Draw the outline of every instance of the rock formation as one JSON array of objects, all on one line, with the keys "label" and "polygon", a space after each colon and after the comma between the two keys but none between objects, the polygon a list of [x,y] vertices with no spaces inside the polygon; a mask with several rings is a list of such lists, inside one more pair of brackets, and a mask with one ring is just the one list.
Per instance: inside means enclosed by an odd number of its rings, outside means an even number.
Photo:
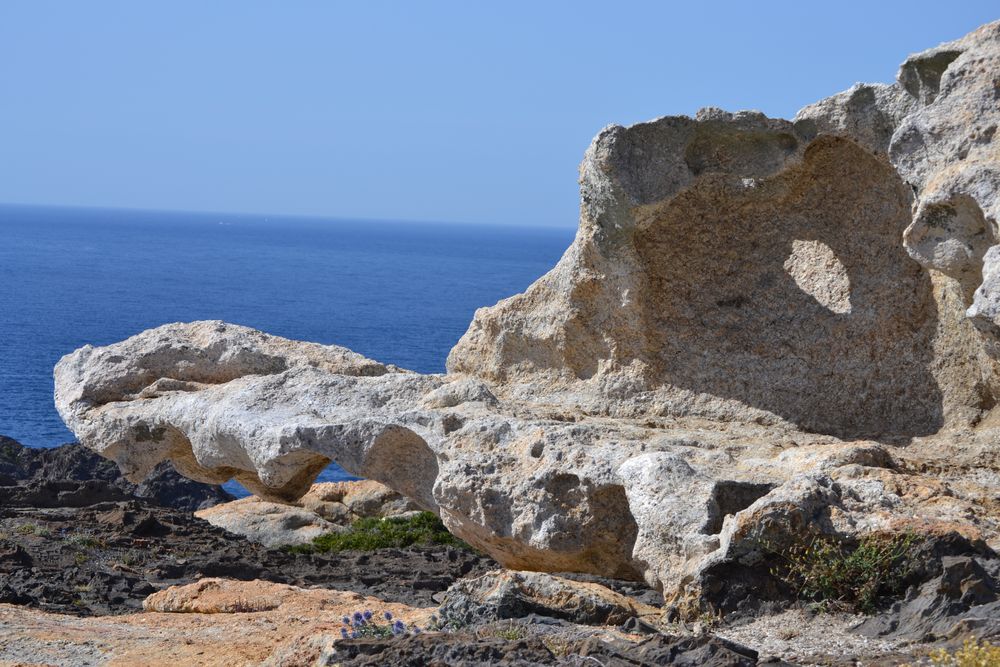
[{"label": "rock formation", "polygon": [[253,542],[273,547],[308,543],[322,534],[343,531],[353,521],[366,518],[408,517],[420,510],[415,503],[379,483],[369,480],[314,484],[308,492],[293,504],[269,502],[253,496],[213,506],[196,512],[195,516],[229,532],[246,537]]},{"label": "rock formation", "polygon": [[480,310],[448,358],[447,375],[420,375],[373,361],[342,348],[290,341],[219,321],[164,325],[105,348],[86,346],[62,359],[55,369],[57,408],[78,438],[138,479],[164,459],[195,480],[217,483],[234,477],[263,499],[288,503],[306,492],[318,472],[332,459],[353,474],[381,482],[439,515],[454,533],[512,569],[589,572],[621,578],[644,578],[677,602],[710,598],[720,575],[760,564],[766,547],[818,532],[843,537],[906,527],[934,534],[956,531],[969,541],[1000,546],[1000,411],[1000,251],[997,223],[1000,206],[1000,22],[906,60],[892,85],[861,85],[805,108],[792,121],[718,110],[601,130],[587,151],[580,171],[581,219],[576,239],[555,268],[521,294]]}]

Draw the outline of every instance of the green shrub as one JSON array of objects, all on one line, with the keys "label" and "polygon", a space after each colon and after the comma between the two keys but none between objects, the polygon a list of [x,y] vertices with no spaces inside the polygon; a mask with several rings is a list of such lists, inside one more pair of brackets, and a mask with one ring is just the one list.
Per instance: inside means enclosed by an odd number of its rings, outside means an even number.
[{"label": "green shrub", "polygon": [[418,545],[448,545],[469,549],[470,547],[447,531],[440,519],[431,512],[421,512],[409,518],[390,518],[386,519],[368,518],[357,520],[344,533],[328,533],[314,538],[311,544],[290,546],[284,548],[291,553],[312,553],[335,552],[346,550],[369,551],[386,548],[400,548]]},{"label": "green shrub", "polygon": [[875,611],[880,599],[901,594],[905,579],[914,566],[913,555],[920,538],[912,532],[900,535],[873,534],[863,537],[855,544],[847,544],[827,537],[815,537],[807,546],[794,546],[776,553],[782,562],[771,573],[793,586],[799,598],[821,603],[821,608],[832,608],[869,614]]},{"label": "green shrub", "polygon": [[1000,664],[1000,645],[994,645],[987,641],[980,642],[973,639],[965,642],[962,647],[953,653],[940,649],[930,655],[931,664],[937,667],[992,667]]}]

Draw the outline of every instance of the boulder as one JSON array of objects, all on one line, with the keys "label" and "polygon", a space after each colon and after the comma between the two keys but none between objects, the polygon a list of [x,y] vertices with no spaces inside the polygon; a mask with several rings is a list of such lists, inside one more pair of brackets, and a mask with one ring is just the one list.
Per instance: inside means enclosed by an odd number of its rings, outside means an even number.
[{"label": "boulder", "polygon": [[404,516],[412,512],[420,510],[420,506],[384,485],[372,480],[321,483],[315,484],[295,503],[305,509],[312,511],[331,522],[343,524],[362,518],[386,518]]},{"label": "boulder", "polygon": [[196,511],[195,516],[215,526],[268,547],[276,547],[308,543],[320,535],[338,530],[338,526],[305,509],[285,504],[265,501],[253,496]]},{"label": "boulder", "polygon": [[415,503],[380,483],[369,480],[316,483],[298,501],[284,502],[269,502],[253,496],[203,509],[194,514],[213,525],[263,545],[273,547],[308,543],[322,534],[341,531],[354,521],[365,518],[407,517],[420,509]]},{"label": "boulder", "polygon": [[649,623],[657,623],[662,620],[663,610],[647,605],[595,583],[580,582],[543,573],[501,570],[458,581],[449,588],[439,612],[445,624],[452,623],[460,627],[480,624],[491,621],[522,618],[534,614],[589,625],[622,625],[634,618]]},{"label": "boulder", "polygon": [[56,365],[56,407],[80,440],[138,479],[167,459],[183,474],[210,484],[234,478],[265,500],[292,502],[306,494],[319,471],[332,460],[352,474],[379,482],[440,517],[455,534],[511,569],[587,573],[650,582],[675,603],[703,599],[719,567],[760,568],[761,539],[794,541],[819,533],[847,539],[872,531],[953,529],[1000,548],[1000,512],[994,491],[1000,482],[999,321],[1000,249],[996,239],[998,168],[996,81],[1000,67],[999,21],[958,40],[907,59],[893,85],[861,85],[805,108],[792,121],[715,109],[601,130],[587,151],[580,169],[581,213],[578,236],[555,267],[522,293],[480,311],[448,357],[446,374],[421,375],[373,361],[340,347],[291,341],[220,321],[168,324],[105,347],[84,346]]}]

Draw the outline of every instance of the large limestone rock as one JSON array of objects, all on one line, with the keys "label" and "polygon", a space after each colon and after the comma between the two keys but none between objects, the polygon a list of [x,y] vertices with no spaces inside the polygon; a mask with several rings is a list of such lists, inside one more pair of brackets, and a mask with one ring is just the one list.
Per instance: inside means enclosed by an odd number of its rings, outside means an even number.
[{"label": "large limestone rock", "polygon": [[751,569],[767,543],[816,532],[845,536],[909,526],[932,532],[952,530],[1000,547],[998,368],[1000,313],[1000,248],[997,244],[1000,23],[991,24],[953,43],[907,58],[894,85],[861,85],[805,108],[792,121],[715,110],[600,131],[581,165],[581,220],[577,237],[557,266],[523,293],[481,310],[449,356],[446,375],[419,375],[369,360],[342,348],[290,341],[222,322],[164,325],[109,347],[79,349],[56,366],[56,404],[83,443],[117,462],[136,479],[166,458],[193,479],[215,483],[234,477],[264,499],[287,503],[301,496],[330,459],[356,475],[381,482],[440,516],[453,532],[512,569],[586,572],[651,581],[674,600],[697,599],[726,564]]}]

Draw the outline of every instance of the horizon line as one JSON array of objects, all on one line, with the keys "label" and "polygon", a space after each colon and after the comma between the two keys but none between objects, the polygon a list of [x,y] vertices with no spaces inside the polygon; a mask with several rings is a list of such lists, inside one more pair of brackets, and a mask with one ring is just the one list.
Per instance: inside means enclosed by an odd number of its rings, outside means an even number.
[{"label": "horizon line", "polygon": [[9,207],[97,211],[106,211],[120,213],[152,213],[209,216],[231,216],[249,218],[305,220],[336,222],[400,223],[418,225],[443,225],[557,229],[576,229],[579,224],[577,220],[572,224],[556,223],[529,223],[511,222],[507,223],[469,220],[462,221],[454,220],[435,220],[403,218],[355,217],[334,215],[279,213],[258,213],[234,211],[177,209],[167,209],[120,206],[62,204],[47,204],[0,201],[0,207]]}]

